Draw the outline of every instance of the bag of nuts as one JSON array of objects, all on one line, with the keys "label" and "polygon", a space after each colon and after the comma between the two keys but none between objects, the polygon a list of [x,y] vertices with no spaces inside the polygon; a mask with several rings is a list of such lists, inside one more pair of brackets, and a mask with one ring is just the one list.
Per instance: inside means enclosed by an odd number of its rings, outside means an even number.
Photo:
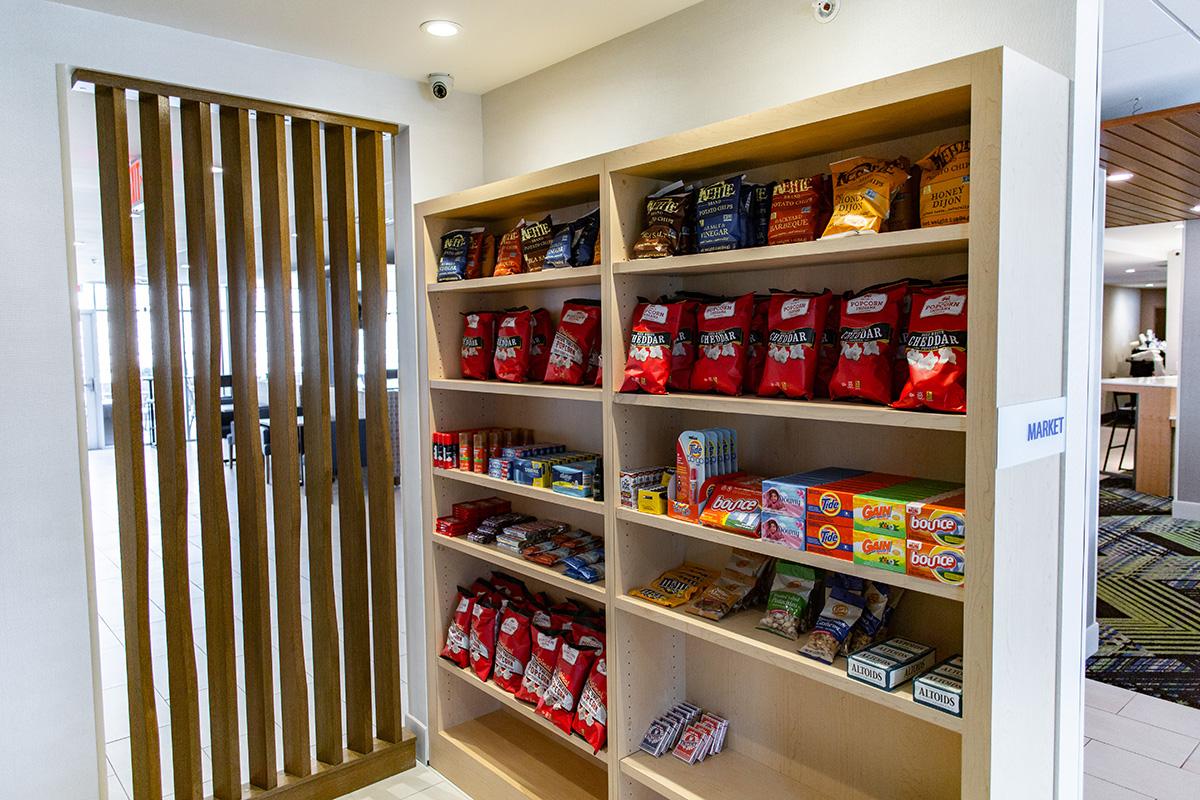
[{"label": "bag of nuts", "polygon": [[767,609],[757,628],[793,640],[797,639],[800,634],[805,613],[811,601],[812,592],[820,577],[814,568],[781,560],[776,566],[775,578],[769,595]]}]

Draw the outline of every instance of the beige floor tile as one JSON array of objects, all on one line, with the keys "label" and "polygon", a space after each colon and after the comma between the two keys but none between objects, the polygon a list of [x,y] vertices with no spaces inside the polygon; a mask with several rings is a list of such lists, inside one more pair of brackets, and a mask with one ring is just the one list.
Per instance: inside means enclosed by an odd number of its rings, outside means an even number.
[{"label": "beige floor tile", "polygon": [[1198,747],[1184,764],[1182,768],[1187,771],[1197,774],[1200,774],[1200,747]]},{"label": "beige floor tile", "polygon": [[1085,711],[1085,733],[1090,739],[1101,742],[1160,761],[1175,767],[1181,767],[1200,743],[1197,739],[1140,721],[1089,707]]},{"label": "beige floor tile", "polygon": [[1117,713],[1136,696],[1134,692],[1107,684],[1087,679],[1085,683],[1085,705],[1112,713]]},{"label": "beige floor tile", "polygon": [[1083,800],[1152,800],[1149,796],[1117,785],[1089,775],[1085,775],[1084,782]]},{"label": "beige floor tile", "polygon": [[382,790],[377,793],[388,800],[405,800],[433,786],[443,782],[444,778],[434,770],[423,764],[417,763],[412,769],[374,785]]},{"label": "beige floor tile", "polygon": [[1089,775],[1160,800],[1194,800],[1200,796],[1200,775],[1167,766],[1161,762],[1098,741],[1094,741],[1085,748],[1085,773]]},{"label": "beige floor tile", "polygon": [[443,781],[413,796],[413,800],[472,800],[471,797],[448,781]]},{"label": "beige floor tile", "polygon": [[1136,694],[1120,712],[1120,716],[1133,719],[1200,739],[1200,710],[1145,695]]}]

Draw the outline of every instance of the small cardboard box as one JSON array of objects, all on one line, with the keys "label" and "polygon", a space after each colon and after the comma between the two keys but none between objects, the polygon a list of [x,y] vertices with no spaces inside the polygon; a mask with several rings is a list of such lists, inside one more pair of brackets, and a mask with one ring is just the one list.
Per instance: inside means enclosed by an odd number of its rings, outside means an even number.
[{"label": "small cardboard box", "polygon": [[813,487],[807,493],[806,512],[810,519],[815,516],[820,518],[845,520],[848,524],[852,524],[854,515],[854,496],[860,494],[911,480],[907,477],[880,473],[868,473],[855,477],[839,480]]},{"label": "small cardboard box", "polygon": [[760,536],[764,540],[776,542],[796,550],[806,550],[805,540],[806,522],[804,518],[781,514],[771,513],[764,511],[761,516]]},{"label": "small cardboard box", "polygon": [[807,514],[808,490],[813,487],[866,474],[864,471],[830,467],[817,470],[764,480],[762,505],[763,511],[779,516],[784,515],[803,519]]},{"label": "small cardboard box", "polygon": [[853,529],[848,520],[831,520],[811,516],[806,520],[805,551],[816,553],[848,561],[853,561]]},{"label": "small cardboard box", "polygon": [[959,492],[950,496],[909,503],[906,510],[907,524],[907,538],[912,541],[919,541],[929,545],[937,545],[962,549],[965,545],[966,516],[965,511],[965,492]]},{"label": "small cardboard box", "polygon": [[853,559],[854,563],[873,567],[903,574],[906,570],[906,540],[877,532],[861,530],[857,525],[853,529]]},{"label": "small cardboard box", "polygon": [[962,489],[962,484],[922,479],[917,479],[858,494],[853,499],[853,510],[855,529],[906,539],[908,506],[916,501],[926,501],[947,496]]},{"label": "small cardboard box", "polygon": [[958,717],[962,717],[963,699],[963,681],[962,656],[955,656],[914,679],[913,686],[913,698],[916,702]]},{"label": "small cardboard box", "polygon": [[595,468],[595,460],[555,465],[551,468],[552,479],[551,489],[557,493],[575,497],[586,498],[592,497]]},{"label": "small cardboard box", "polygon": [[965,581],[965,554],[963,549],[945,547],[938,545],[930,545],[920,541],[908,540],[906,572],[909,576],[918,577],[952,585],[962,585]]},{"label": "small cardboard box", "polygon": [[930,669],[936,659],[935,649],[903,638],[896,637],[871,646],[850,655],[847,659],[847,673],[848,677],[884,690],[890,691]]},{"label": "small cardboard box", "polygon": [[638,489],[660,483],[667,468],[663,467],[649,467],[647,468],[639,468],[622,471],[619,476],[619,488],[621,505],[630,508],[637,508],[637,493]]}]

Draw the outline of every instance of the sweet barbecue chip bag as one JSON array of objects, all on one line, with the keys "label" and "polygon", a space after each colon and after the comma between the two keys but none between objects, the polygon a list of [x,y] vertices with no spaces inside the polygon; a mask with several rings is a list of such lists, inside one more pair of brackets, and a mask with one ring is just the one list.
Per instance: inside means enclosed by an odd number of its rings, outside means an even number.
[{"label": "sweet barbecue chip bag", "polygon": [[697,360],[691,375],[691,390],[699,392],[715,391],[727,395],[738,395],[742,393],[750,326],[754,307],[754,294],[748,294],[738,298],[702,305],[697,316]]},{"label": "sweet barbecue chip bag", "polygon": [[834,206],[832,216],[824,232],[823,237],[839,236],[880,231],[882,222],[888,218],[893,195],[903,186],[908,177],[907,172],[898,162],[856,157],[832,164],[834,196]]},{"label": "sweet barbecue chip bag", "polygon": [[492,312],[464,312],[464,329],[461,348],[461,359],[462,377],[481,380],[487,380],[491,377],[496,335],[496,318]]},{"label": "sweet barbecue chip bag", "polygon": [[970,198],[970,140],[945,145],[934,150],[916,165],[921,168],[920,209],[920,227],[928,227],[968,222]]},{"label": "sweet barbecue chip bag", "polygon": [[630,346],[624,379],[620,392],[630,392],[639,389],[654,394],[665,394],[672,363],[672,346],[678,334],[684,304],[680,302],[652,303],[641,301],[635,308],[630,339]]},{"label": "sweet barbecue chip bag", "polygon": [[908,380],[894,406],[906,409],[927,408],[938,411],[964,413],[966,409],[967,327],[967,288],[963,286],[923,288],[915,295],[910,315],[907,349]]},{"label": "sweet barbecue chip bag", "polygon": [[863,399],[886,405],[892,403],[892,373],[900,305],[907,289],[907,282],[899,282],[870,288],[842,301],[839,336],[840,352],[838,363],[829,386],[832,399]]},{"label": "sweet barbecue chip bag", "polygon": [[773,186],[766,242],[771,245],[813,241],[819,236],[824,226],[829,211],[826,193],[827,182],[823,173],[810,177],[779,182]]},{"label": "sweet barbecue chip bag", "polygon": [[812,399],[818,364],[818,333],[824,330],[832,295],[827,289],[819,295],[806,293],[776,292],[771,295],[769,304],[766,358],[763,375],[757,390],[759,395]]},{"label": "sweet barbecue chip bag", "polygon": [[530,343],[532,331],[532,313],[527,309],[522,308],[504,312],[501,316],[501,321],[497,333],[494,363],[495,376],[499,379],[514,382],[524,382],[529,379],[531,358]]},{"label": "sweet barbecue chip bag", "polygon": [[597,300],[577,299],[564,302],[559,325],[550,348],[548,365],[545,374],[544,382],[577,385],[583,384],[588,362],[598,337],[600,322],[600,305]]}]

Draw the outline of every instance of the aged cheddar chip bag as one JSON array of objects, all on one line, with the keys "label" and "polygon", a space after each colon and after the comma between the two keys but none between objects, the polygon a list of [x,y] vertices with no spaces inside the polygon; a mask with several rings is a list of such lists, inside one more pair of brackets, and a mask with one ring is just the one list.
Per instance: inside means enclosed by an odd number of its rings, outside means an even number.
[{"label": "aged cheddar chip bag", "polygon": [[675,182],[648,196],[645,207],[646,226],[633,245],[633,258],[649,258],[670,256],[678,253],[680,234],[684,219],[686,195],[677,192],[682,186],[682,182]]},{"label": "aged cheddar chip bag", "polygon": [[882,222],[889,217],[892,197],[904,184],[909,174],[898,162],[856,157],[832,164],[834,197],[833,213],[823,235],[827,237],[880,231]]},{"label": "aged cheddar chip bag", "polygon": [[822,333],[818,350],[817,368],[813,391],[814,397],[829,398],[829,385],[837,365],[839,355],[840,309],[844,295],[831,298],[824,329]]},{"label": "aged cheddar chip bag", "polygon": [[635,307],[628,359],[620,392],[630,392],[639,389],[655,394],[665,394],[672,363],[672,345],[678,333],[683,306],[683,302],[653,303],[642,301]]},{"label": "aged cheddar chip bag", "polygon": [[966,411],[967,328],[967,290],[965,286],[951,287],[929,287],[921,289],[914,298],[910,317],[907,347],[908,380],[894,407],[907,409],[926,408],[941,411],[962,413]]},{"label": "aged cheddar chip bag", "polygon": [[565,634],[562,630],[544,628],[535,624],[531,639],[531,655],[526,665],[525,674],[515,695],[517,699],[536,704],[540,701],[544,691],[549,683],[558,660],[560,651],[564,642]]},{"label": "aged cheddar chip bag", "polygon": [[917,164],[922,169],[920,184],[920,227],[928,227],[969,222],[970,182],[970,140],[945,145],[936,149]]},{"label": "aged cheddar chip bag", "polygon": [[607,712],[607,673],[605,656],[602,655],[596,659],[586,682],[578,703],[572,730],[578,733],[593,747],[596,754],[606,745]]},{"label": "aged cheddar chip bag", "polygon": [[858,398],[889,405],[892,400],[892,373],[900,306],[907,289],[907,282],[900,282],[869,288],[842,301],[839,335],[840,351],[838,363],[830,383],[830,396],[834,399]]},{"label": "aged cheddar chip bag", "polygon": [[493,360],[495,375],[499,379],[519,383],[528,380],[530,372],[530,345],[532,322],[532,314],[528,309],[520,308],[503,313],[497,334],[495,354]]},{"label": "aged cheddar chip bag", "polygon": [[498,244],[497,259],[494,273],[496,277],[519,274],[524,271],[524,262],[522,246],[522,232],[526,224],[522,219],[514,229],[503,235]]},{"label": "aged cheddar chip bag", "polygon": [[487,380],[491,377],[496,335],[496,316],[490,312],[464,312],[464,329],[461,348],[461,359],[462,377],[481,380]]},{"label": "aged cheddar chip bag", "polygon": [[729,395],[740,395],[742,391],[750,327],[754,303],[754,294],[748,294],[736,299],[702,305],[697,316],[697,360],[692,372],[691,387],[693,391],[702,392],[714,391]]},{"label": "aged cheddar chip bag", "polygon": [[743,175],[711,183],[700,189],[697,198],[696,212],[697,216],[697,249],[700,253],[735,249],[745,245],[750,202],[750,191],[743,191]]},{"label": "aged cheddar chip bag", "polygon": [[763,296],[756,295],[749,333],[749,341],[747,349],[747,358],[743,382],[743,393],[753,394],[758,391],[767,357],[767,347],[766,342],[768,323],[768,313],[771,299],[769,295]]},{"label": "aged cheddar chip bag", "polygon": [[519,690],[531,652],[531,621],[529,616],[510,605],[504,613],[500,624],[494,668],[494,682],[503,689],[514,694]]},{"label": "aged cheddar chip bag", "polygon": [[529,376],[530,380],[540,381],[544,380],[550,357],[550,348],[555,332],[554,320],[547,309],[539,308],[531,313],[530,346],[530,363]]},{"label": "aged cheddar chip bag", "polygon": [[470,654],[470,643],[469,639],[472,619],[472,612],[476,601],[472,591],[458,586],[458,594],[455,608],[447,631],[446,642],[440,656],[463,668],[469,665]]},{"label": "aged cheddar chip bag", "polygon": [[670,390],[690,391],[690,380],[696,357],[696,319],[700,303],[697,299],[684,299],[679,329],[672,347],[672,359],[670,375],[667,386]]},{"label": "aged cheddar chip bag", "polygon": [[481,681],[487,681],[491,675],[493,665],[498,628],[497,622],[499,613],[498,607],[485,600],[476,601],[472,611],[472,624],[469,638],[470,662],[472,668]]},{"label": "aged cheddar chip bag", "polygon": [[468,277],[468,261],[473,239],[482,232],[483,228],[473,228],[450,231],[441,237],[442,247],[442,252],[438,263],[437,282],[445,282],[463,280]]},{"label": "aged cheddar chip bag", "polygon": [[528,223],[521,229],[521,243],[524,272],[530,273],[542,271],[542,266],[553,236],[553,223],[552,216],[548,215],[544,220]]},{"label": "aged cheddar chip bag", "polygon": [[600,318],[600,305],[598,301],[581,299],[564,302],[560,323],[550,348],[549,360],[544,379],[545,383],[561,383],[579,385],[584,382],[585,371],[599,332]]},{"label": "aged cheddar chip bag", "polygon": [[597,650],[589,647],[577,647],[564,643],[561,647],[558,659],[550,680],[541,697],[535,710],[536,713],[548,719],[566,733],[570,733],[575,714],[575,709],[597,655]]},{"label": "aged cheddar chip bag", "polygon": [[818,295],[806,293],[778,292],[772,294],[769,302],[766,359],[757,393],[762,396],[783,395],[787,397],[809,399],[813,397],[818,364],[818,336],[824,331],[832,294],[828,290]]},{"label": "aged cheddar chip bag", "polygon": [[821,234],[828,211],[828,201],[826,197],[826,179],[822,173],[811,177],[784,181],[775,184],[773,188],[767,233],[767,244],[772,245],[813,241]]}]

